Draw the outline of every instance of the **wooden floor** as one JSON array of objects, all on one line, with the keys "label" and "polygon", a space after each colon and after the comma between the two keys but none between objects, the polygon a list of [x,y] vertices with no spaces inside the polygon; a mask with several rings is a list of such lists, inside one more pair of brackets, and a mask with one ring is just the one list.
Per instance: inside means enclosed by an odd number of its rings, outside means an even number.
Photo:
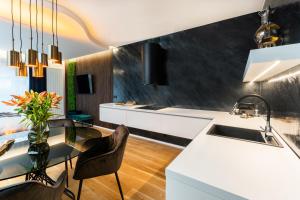
[{"label": "wooden floor", "polygon": [[[161,200],[165,199],[165,176],[164,171],[166,167],[181,151],[180,149],[149,141],[130,136],[127,144],[123,162],[120,170],[119,171],[119,176],[125,197],[125,199],[136,200]],[[121,199],[120,196],[114,174],[90,179],[84,181],[81,199],[84,200],[116,200]],[[62,164],[48,169],[48,174],[52,177],[56,179],[60,172],[64,170],[64,165]],[[72,179],[73,172],[72,169],[69,173],[70,187],[68,188],[77,195],[78,183],[79,182]],[[25,177],[20,177],[0,183],[0,186],[11,184],[16,182],[23,181]],[[73,159],[73,164],[75,167],[76,159]],[[64,200],[70,199],[63,195]]]}]

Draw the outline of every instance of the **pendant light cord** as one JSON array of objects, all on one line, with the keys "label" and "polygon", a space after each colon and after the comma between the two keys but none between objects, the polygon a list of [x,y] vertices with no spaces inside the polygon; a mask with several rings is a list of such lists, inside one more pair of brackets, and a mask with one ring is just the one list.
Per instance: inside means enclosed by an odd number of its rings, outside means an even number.
[{"label": "pendant light cord", "polygon": [[12,37],[12,47],[14,51],[14,45],[15,41],[14,36],[14,9],[13,0],[11,0],[11,12],[12,26],[12,31],[11,29]]},{"label": "pendant light cord", "polygon": [[29,8],[30,20],[30,33],[31,47],[32,50],[32,43],[33,37],[32,34],[33,36],[32,31],[32,21],[31,17],[32,19],[31,14],[31,4],[32,4],[31,0],[30,0],[29,4]]},{"label": "pendant light cord", "polygon": [[23,0],[19,0],[19,5],[20,3],[19,7],[20,17],[19,15],[20,27],[19,33],[20,35],[20,59],[22,63],[22,44],[23,46],[22,39],[22,16],[21,18],[22,14],[22,3],[21,1]]},{"label": "pendant light cord", "polygon": [[53,25],[54,13],[54,0],[52,0],[52,35],[53,47],[54,45],[54,29]]},{"label": "pendant light cord", "polygon": [[57,27],[57,17],[58,19],[57,15],[58,17],[57,8],[57,0],[56,1],[56,27],[55,25],[56,29],[56,44],[58,48],[58,40]]},{"label": "pendant light cord", "polygon": [[38,43],[39,45],[38,41],[39,43],[38,36],[38,4],[37,0],[36,1],[36,41],[37,39],[36,44],[36,49],[38,52]]},{"label": "pendant light cord", "polygon": [[44,35],[43,22],[44,22],[43,19],[43,14],[44,0],[42,0],[42,53],[44,53],[44,36],[43,33]]}]

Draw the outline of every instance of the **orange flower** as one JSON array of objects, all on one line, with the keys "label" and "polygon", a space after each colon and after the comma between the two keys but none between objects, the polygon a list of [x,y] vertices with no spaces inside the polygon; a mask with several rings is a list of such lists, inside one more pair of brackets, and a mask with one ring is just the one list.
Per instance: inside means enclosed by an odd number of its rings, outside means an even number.
[{"label": "orange flower", "polygon": [[45,91],[42,92],[38,95],[41,97],[46,97],[47,96],[47,92]]},{"label": "orange flower", "polygon": [[10,101],[1,101],[2,103],[7,105],[10,106],[15,106],[15,103],[14,103]]},{"label": "orange flower", "polygon": [[40,105],[44,104],[44,103],[46,99],[50,99],[51,101],[51,107],[54,108],[58,108],[58,105],[61,100],[62,100],[62,96],[57,95],[55,92],[51,92],[49,93],[46,91],[44,91],[40,93],[34,92],[32,89],[29,93],[27,90],[23,96],[11,95],[13,97],[11,100],[7,101],[2,101],[2,103],[3,103],[10,106],[17,106],[23,110],[24,112],[27,108],[27,106],[33,99],[37,100]]},{"label": "orange flower", "polygon": [[13,95],[12,95],[11,96],[16,99],[21,101],[25,99],[21,96]]},{"label": "orange flower", "polygon": [[32,98],[33,97],[27,97],[25,101],[26,104],[29,104],[31,102]]},{"label": "orange flower", "polygon": [[26,91],[25,90],[25,95],[26,97],[30,97],[31,96],[30,92]]}]

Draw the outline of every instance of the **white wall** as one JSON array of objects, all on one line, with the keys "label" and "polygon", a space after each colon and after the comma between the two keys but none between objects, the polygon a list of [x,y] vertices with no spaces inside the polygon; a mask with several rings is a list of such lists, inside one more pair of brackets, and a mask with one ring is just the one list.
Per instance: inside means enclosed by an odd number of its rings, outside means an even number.
[{"label": "white wall", "polygon": [[[5,101],[11,99],[10,95],[20,95],[24,94],[25,91],[29,89],[29,80],[28,78],[18,77],[15,75],[15,69],[7,67],[0,63],[0,101]],[[0,102],[0,112],[13,112],[14,107],[7,106]]]},{"label": "white wall", "polygon": [[59,95],[63,97],[63,99],[60,104],[58,109],[53,109],[53,113],[59,115],[65,115],[65,74],[64,65],[52,65],[47,68],[47,91],[50,92],[55,92]]}]

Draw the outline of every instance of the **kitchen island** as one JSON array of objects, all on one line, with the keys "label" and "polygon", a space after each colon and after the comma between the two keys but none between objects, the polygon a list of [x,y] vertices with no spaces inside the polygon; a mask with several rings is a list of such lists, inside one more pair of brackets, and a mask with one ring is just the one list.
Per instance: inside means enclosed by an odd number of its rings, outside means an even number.
[{"label": "kitchen island", "polygon": [[[199,122],[206,122],[199,125],[198,129],[194,127],[194,131],[198,130],[199,132],[193,135],[192,141],[175,160],[174,159],[166,169],[166,194],[167,200],[196,200],[200,199],[211,200],[223,199],[233,200],[238,199],[273,200],[282,199],[287,200],[300,198],[300,191],[297,186],[300,181],[300,164],[299,159],[296,155],[282,139],[280,135],[274,131],[272,132],[282,147],[278,147],[229,138],[215,136],[207,134],[212,127],[216,124],[251,129],[258,129],[265,126],[265,120],[261,117],[244,119],[225,112],[176,108],[166,108],[154,111],[139,109],[135,106],[119,106],[112,104],[101,104],[99,109],[106,108],[110,108],[111,113],[105,113],[112,115],[113,108],[123,114],[123,118],[118,120],[118,123],[122,123],[128,126],[128,113],[132,121],[136,112],[140,118],[144,113],[148,115],[152,113],[156,116],[161,115],[187,117],[189,119],[199,119]],[[180,126],[189,130],[189,126],[185,122],[181,122]],[[107,119],[102,112],[101,120]],[[156,125],[161,126],[161,121],[158,120]],[[276,124],[272,124],[272,119],[270,124],[276,128]],[[172,125],[163,124],[167,127]]]}]

